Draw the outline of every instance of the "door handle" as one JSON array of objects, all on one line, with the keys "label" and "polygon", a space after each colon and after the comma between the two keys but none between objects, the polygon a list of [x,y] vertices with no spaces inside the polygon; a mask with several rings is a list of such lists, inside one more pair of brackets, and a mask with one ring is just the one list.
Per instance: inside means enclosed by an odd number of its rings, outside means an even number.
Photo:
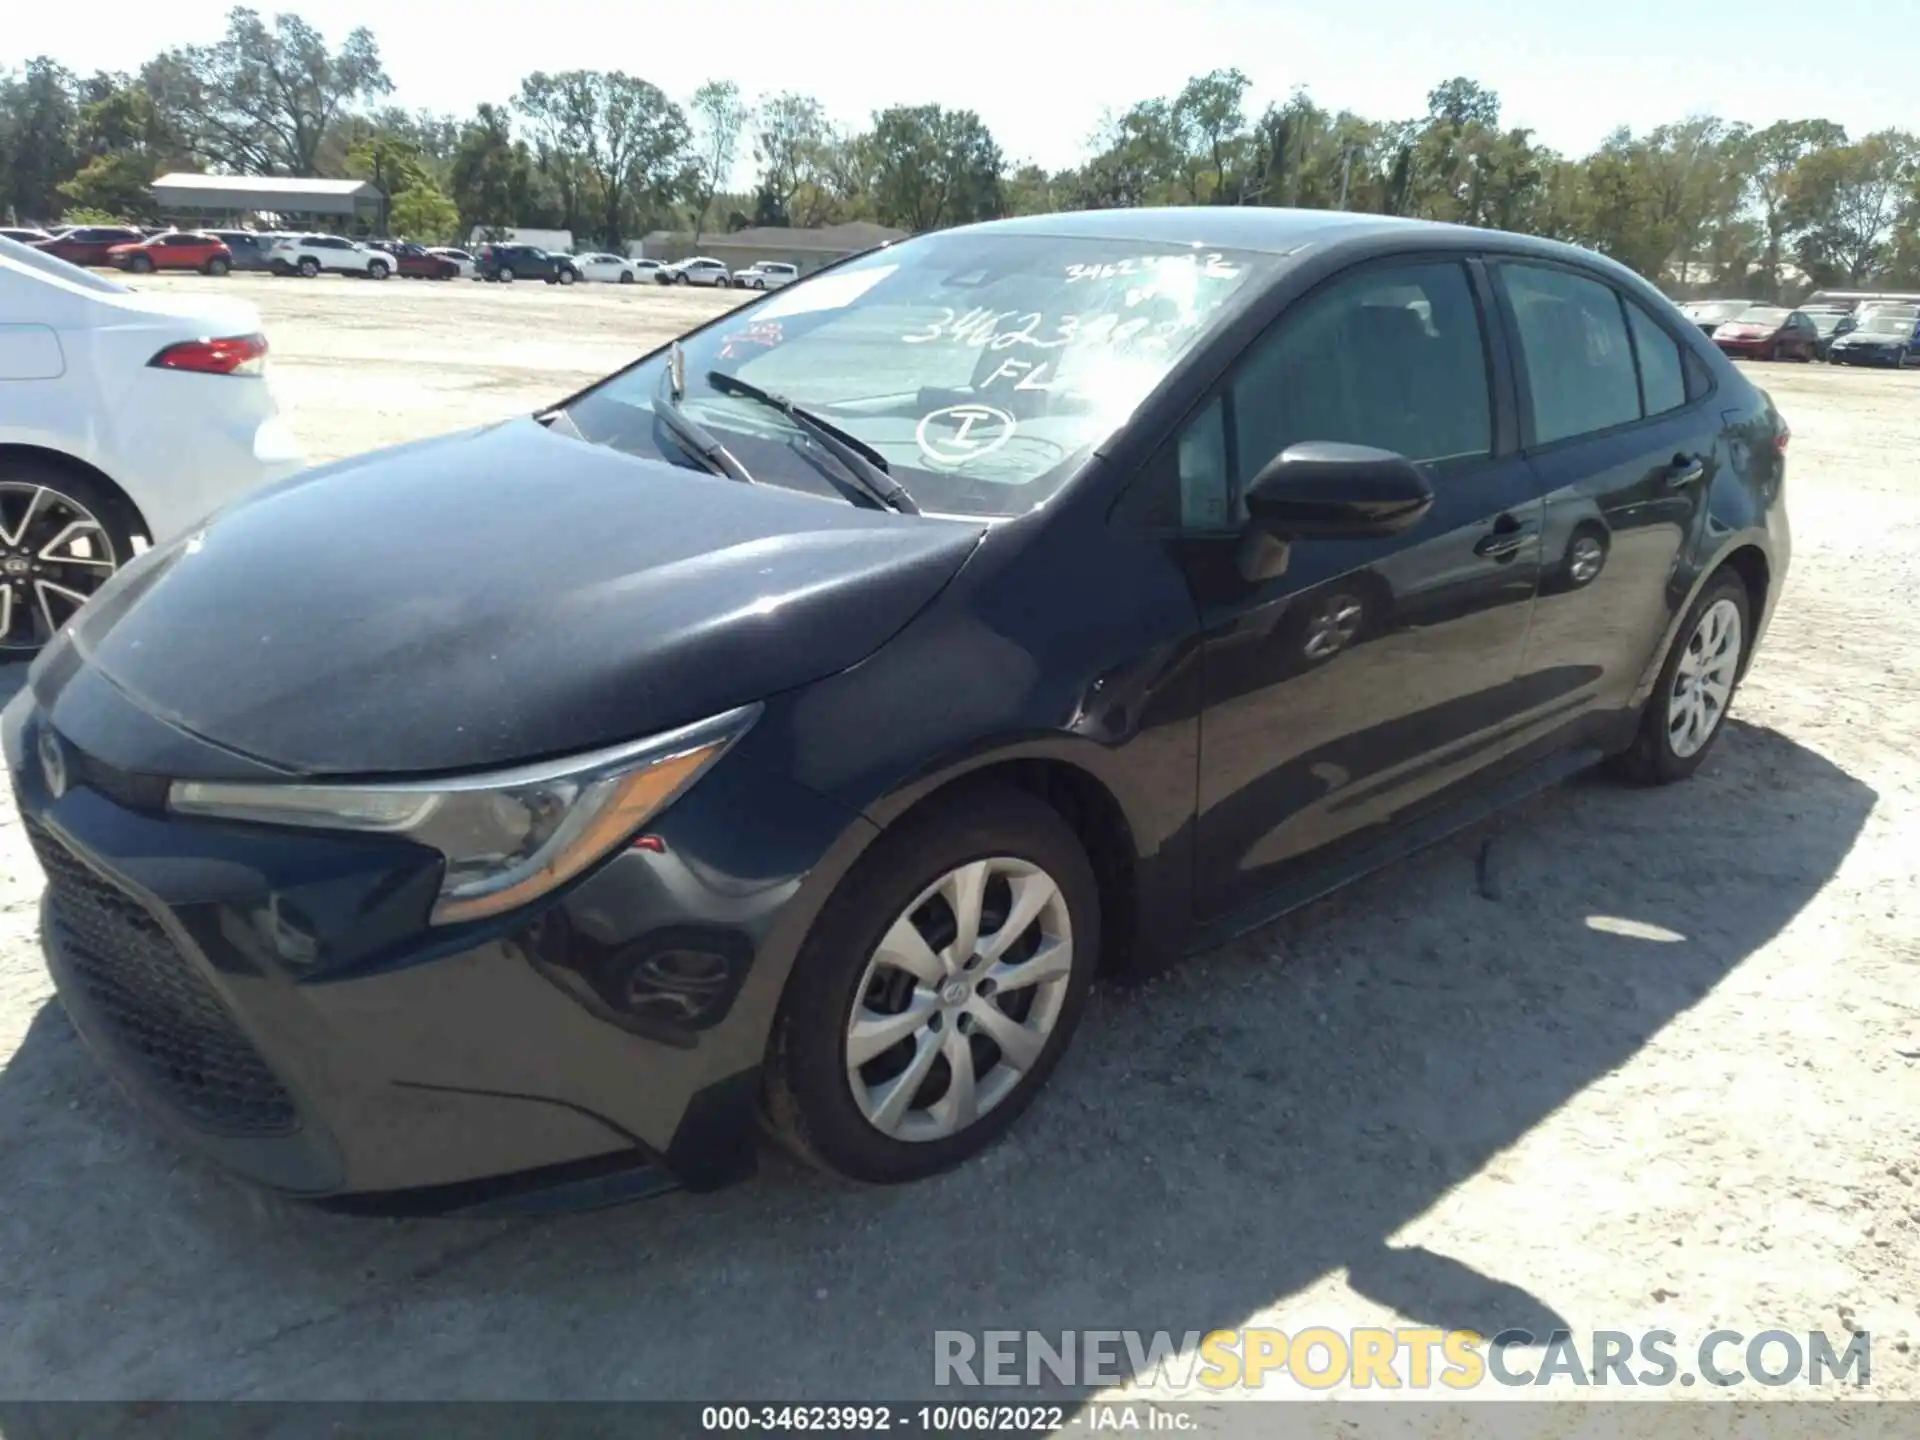
[{"label": "door handle", "polygon": [[1506,559],[1518,552],[1534,535],[1534,527],[1530,525],[1520,525],[1509,522],[1497,525],[1493,532],[1483,537],[1474,547],[1474,552],[1481,557],[1496,559]]},{"label": "door handle", "polygon": [[1672,488],[1681,488],[1703,478],[1705,474],[1705,462],[1702,456],[1676,455],[1668,469],[1668,485]]}]

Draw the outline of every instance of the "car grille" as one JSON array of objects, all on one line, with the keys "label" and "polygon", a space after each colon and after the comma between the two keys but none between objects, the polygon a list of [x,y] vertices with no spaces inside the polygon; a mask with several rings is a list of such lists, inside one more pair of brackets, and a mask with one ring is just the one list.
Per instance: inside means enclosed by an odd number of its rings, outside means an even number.
[{"label": "car grille", "polygon": [[298,1121],[290,1096],[232,1020],[218,998],[146,908],[96,874],[41,826],[28,820],[26,828],[48,880],[52,922],[59,927],[60,955],[111,1032],[111,1038],[165,1098],[203,1129],[230,1136],[261,1137],[289,1133]]}]

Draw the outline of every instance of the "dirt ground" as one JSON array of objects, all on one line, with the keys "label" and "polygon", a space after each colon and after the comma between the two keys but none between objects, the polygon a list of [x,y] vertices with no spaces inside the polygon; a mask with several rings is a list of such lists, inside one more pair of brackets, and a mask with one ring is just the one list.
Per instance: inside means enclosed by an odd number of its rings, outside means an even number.
[{"label": "dirt ground", "polygon": [[[130,1109],[84,1052],[52,999],[34,940],[40,877],[8,802],[0,835],[0,1397],[890,1397],[933,1395],[934,1331],[1394,1325],[1676,1332],[1681,1355],[1712,1329],[1872,1332],[1872,1397],[1920,1397],[1920,1144],[1920,614],[1920,375],[1784,365],[1758,368],[1794,427],[1788,490],[1796,547],[1781,611],[1714,757],[1687,787],[1651,792],[1585,779],[1136,991],[1101,990],[1051,1090],[1004,1144],[954,1175],[905,1190],[843,1188],[771,1158],[753,1184],[542,1222],[378,1221],[334,1217],[262,1196],[181,1155]],[[536,409],[730,302],[703,292],[233,278],[267,316],[273,383],[316,460]],[[1741,1399],[1805,1394],[1745,1386]]]}]

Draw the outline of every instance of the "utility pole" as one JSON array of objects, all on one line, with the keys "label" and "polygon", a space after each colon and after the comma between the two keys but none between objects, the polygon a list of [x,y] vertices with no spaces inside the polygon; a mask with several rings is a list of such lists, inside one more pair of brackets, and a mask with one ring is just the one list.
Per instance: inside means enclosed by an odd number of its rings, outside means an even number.
[{"label": "utility pole", "polygon": [[1352,153],[1352,149],[1350,145],[1343,153],[1342,181],[1338,208],[1343,211],[1347,209]]}]

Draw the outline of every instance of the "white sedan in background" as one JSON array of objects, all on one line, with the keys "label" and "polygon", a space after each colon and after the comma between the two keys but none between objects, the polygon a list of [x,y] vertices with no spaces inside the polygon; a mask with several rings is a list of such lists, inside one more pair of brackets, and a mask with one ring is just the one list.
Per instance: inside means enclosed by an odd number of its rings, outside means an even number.
[{"label": "white sedan in background", "polygon": [[198,291],[145,292],[12,241],[0,239],[0,660],[28,658],[45,644],[122,564],[147,545],[166,543],[239,494],[302,469],[306,462],[264,379],[267,345],[257,308],[248,301]]},{"label": "white sedan in background", "polygon": [[452,261],[460,267],[458,278],[474,279],[478,276],[477,262],[471,253],[457,248],[449,247],[428,247],[428,253],[443,257]]},{"label": "white sedan in background", "polygon": [[733,273],[732,280],[734,285],[757,290],[769,290],[779,288],[792,283],[799,278],[796,264],[762,261]]},{"label": "white sedan in background", "polygon": [[571,257],[583,280],[607,283],[632,284],[639,278],[639,273],[633,261],[611,253],[601,252],[590,252]]}]

